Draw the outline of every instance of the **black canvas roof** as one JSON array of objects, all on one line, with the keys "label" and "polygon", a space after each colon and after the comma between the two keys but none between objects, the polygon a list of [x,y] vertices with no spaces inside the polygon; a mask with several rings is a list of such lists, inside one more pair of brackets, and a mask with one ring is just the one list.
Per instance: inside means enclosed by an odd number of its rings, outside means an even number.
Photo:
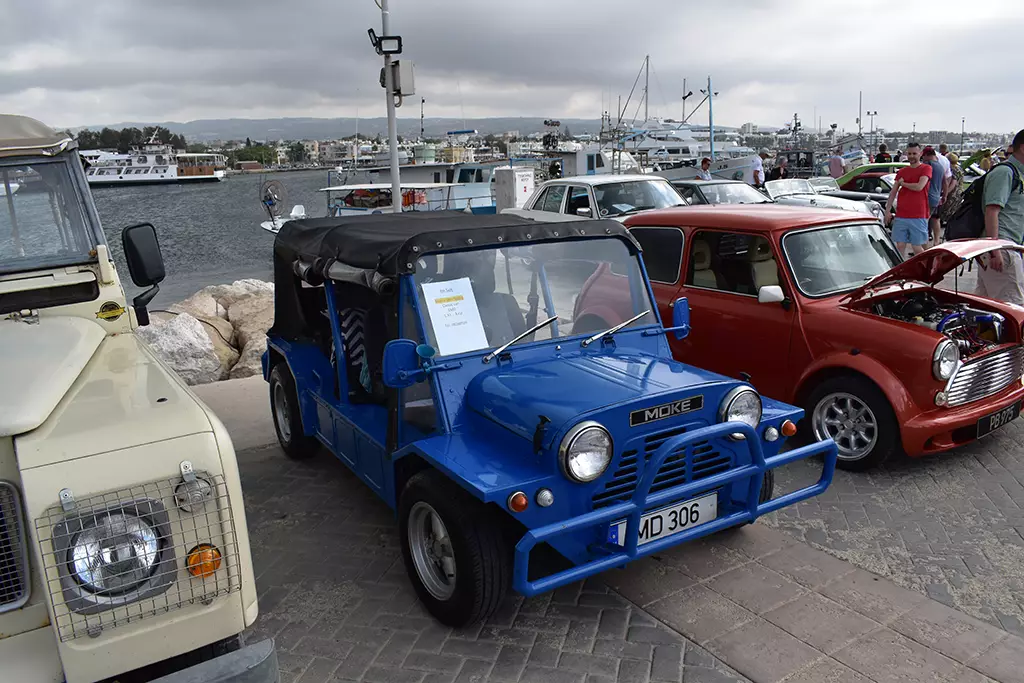
[{"label": "black canvas roof", "polygon": [[371,269],[390,276],[413,271],[416,256],[425,253],[477,247],[561,239],[575,237],[617,235],[635,245],[635,241],[618,221],[604,220],[544,223],[505,214],[471,214],[460,211],[425,211],[296,220],[285,222],[275,240],[275,257],[290,263],[297,259],[310,263],[322,278],[334,260],[355,268]]}]

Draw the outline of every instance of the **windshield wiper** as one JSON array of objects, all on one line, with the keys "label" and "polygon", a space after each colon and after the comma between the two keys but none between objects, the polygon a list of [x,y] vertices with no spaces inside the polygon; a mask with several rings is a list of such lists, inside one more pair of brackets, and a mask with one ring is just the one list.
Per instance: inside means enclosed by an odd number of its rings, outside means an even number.
[{"label": "windshield wiper", "polygon": [[495,357],[500,354],[513,344],[532,334],[546,326],[557,320],[557,316],[553,316],[538,323],[532,327],[494,350],[483,358],[484,364],[489,363]]},{"label": "windshield wiper", "polygon": [[586,347],[592,343],[607,336],[612,335],[621,329],[644,317],[651,312],[649,308],[642,313],[635,316],[611,328],[582,341],[581,346]]}]

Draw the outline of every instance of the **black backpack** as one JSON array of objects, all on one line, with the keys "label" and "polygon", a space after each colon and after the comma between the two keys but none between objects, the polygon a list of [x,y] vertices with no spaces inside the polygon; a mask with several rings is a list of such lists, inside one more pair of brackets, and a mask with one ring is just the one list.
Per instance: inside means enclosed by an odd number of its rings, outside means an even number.
[{"label": "black backpack", "polygon": [[1015,191],[1024,191],[1024,185],[1016,168],[1010,163],[1005,162],[995,165],[984,175],[972,182],[964,193],[962,203],[947,224],[946,228],[945,239],[950,240],[969,238],[978,238],[984,235],[985,227],[984,217],[985,209],[983,202],[984,185],[987,178],[995,169],[1004,166],[1009,168],[1011,173],[1011,193]]}]

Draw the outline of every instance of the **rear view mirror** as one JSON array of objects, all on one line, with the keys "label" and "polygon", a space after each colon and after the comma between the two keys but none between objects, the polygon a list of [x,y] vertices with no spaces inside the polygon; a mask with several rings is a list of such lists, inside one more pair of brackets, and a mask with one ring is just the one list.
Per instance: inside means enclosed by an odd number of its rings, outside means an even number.
[{"label": "rear view mirror", "polygon": [[426,378],[426,374],[420,367],[420,361],[421,355],[418,351],[418,346],[415,341],[408,339],[396,339],[388,342],[384,349],[382,369],[382,380],[385,385],[392,388],[403,388],[411,386]]},{"label": "rear view mirror", "polygon": [[148,222],[125,227],[122,232],[122,245],[131,278],[137,286],[150,288],[132,299],[138,325],[149,325],[147,305],[159,291],[158,285],[165,277],[165,267],[154,226]]},{"label": "rear view mirror", "polygon": [[766,285],[759,288],[758,293],[758,303],[777,303],[785,301],[785,295],[781,287],[777,285]]},{"label": "rear view mirror", "polygon": [[690,311],[687,298],[681,297],[673,302],[672,307],[673,311],[672,330],[677,340],[685,338],[690,333]]}]

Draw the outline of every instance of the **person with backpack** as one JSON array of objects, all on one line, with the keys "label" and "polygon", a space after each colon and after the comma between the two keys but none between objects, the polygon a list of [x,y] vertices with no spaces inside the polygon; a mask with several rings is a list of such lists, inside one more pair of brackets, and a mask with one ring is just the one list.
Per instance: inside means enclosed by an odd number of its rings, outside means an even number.
[{"label": "person with backpack", "polygon": [[[1024,129],[1014,136],[1007,161],[995,166],[979,180],[984,180],[981,202],[984,218],[984,237],[1005,239],[1020,245],[1024,240],[1024,186],[1021,179],[1024,174]],[[979,258],[977,294],[1009,303],[1024,306],[1024,266],[1020,252],[999,249]]]}]

